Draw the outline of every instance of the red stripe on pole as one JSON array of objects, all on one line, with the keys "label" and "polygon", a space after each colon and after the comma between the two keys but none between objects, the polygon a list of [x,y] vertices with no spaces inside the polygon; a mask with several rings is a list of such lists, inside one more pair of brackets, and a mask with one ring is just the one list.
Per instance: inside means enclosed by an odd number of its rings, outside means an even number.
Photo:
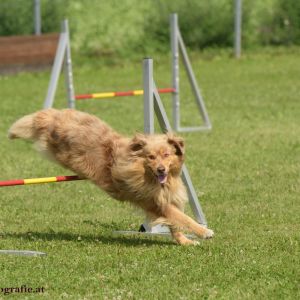
[{"label": "red stripe on pole", "polygon": [[175,89],[173,88],[161,88],[163,89],[158,89],[158,92],[161,93],[171,93],[175,92]]},{"label": "red stripe on pole", "polygon": [[83,178],[79,178],[79,177],[75,175],[70,175],[72,176],[57,176],[56,178],[58,182],[63,181],[68,181],[79,180],[83,180]]},{"label": "red stripe on pole", "polygon": [[24,185],[24,180],[22,179],[18,179],[20,180],[14,180],[0,181],[0,186],[9,186],[20,185]]},{"label": "red stripe on pole", "polygon": [[93,95],[91,94],[84,94],[80,95],[76,95],[75,98],[76,100],[89,99],[93,98]]},{"label": "red stripe on pole", "polygon": [[133,96],[134,95],[134,91],[127,91],[123,92],[115,92],[115,96]]}]

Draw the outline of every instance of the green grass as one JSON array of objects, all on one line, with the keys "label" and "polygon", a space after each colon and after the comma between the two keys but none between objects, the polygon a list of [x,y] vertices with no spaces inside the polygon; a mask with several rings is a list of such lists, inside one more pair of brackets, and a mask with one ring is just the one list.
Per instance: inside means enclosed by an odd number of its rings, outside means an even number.
[{"label": "green grass", "polygon": [[[213,130],[208,133],[183,133],[187,147],[187,164],[210,227],[215,230],[215,239],[201,242],[199,247],[180,247],[165,239],[155,238],[114,236],[111,231],[137,229],[143,220],[143,216],[132,208],[112,200],[89,182],[78,182],[1,188],[0,204],[0,249],[27,249],[47,252],[47,257],[30,257],[0,256],[0,287],[17,287],[25,284],[29,287],[45,287],[44,299],[296,299],[300,297],[299,289],[300,173],[300,152],[299,51],[279,50],[246,54],[240,61],[234,60],[227,55],[193,54],[191,58],[213,125]],[[49,72],[31,74],[25,73],[0,78],[0,101],[1,180],[70,174],[71,173],[43,159],[35,153],[30,144],[22,141],[11,142],[6,139],[7,129],[16,118],[41,108],[49,79]],[[83,62],[77,65],[74,61],[75,88],[77,93],[133,89],[141,87],[141,62],[108,67],[97,62]],[[98,115],[120,131],[128,135],[142,129],[142,98],[137,97],[83,102],[78,103],[78,109]],[[184,125],[196,125],[200,122],[186,80],[181,81],[182,101],[182,117]],[[155,75],[158,86],[166,87],[170,80],[168,56],[155,59]],[[62,78],[55,106],[60,108],[65,106],[64,82]],[[39,299],[42,295],[12,294],[9,299]],[[162,99],[170,112],[170,97],[165,95]],[[7,297],[0,293],[0,299]]]}]

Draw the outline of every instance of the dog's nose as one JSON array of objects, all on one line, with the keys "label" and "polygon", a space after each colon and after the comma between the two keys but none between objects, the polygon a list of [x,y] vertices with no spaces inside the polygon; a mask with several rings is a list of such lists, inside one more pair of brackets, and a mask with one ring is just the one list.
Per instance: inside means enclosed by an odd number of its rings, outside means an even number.
[{"label": "dog's nose", "polygon": [[163,166],[159,166],[157,169],[158,173],[159,173],[163,174],[165,171],[165,167]]}]

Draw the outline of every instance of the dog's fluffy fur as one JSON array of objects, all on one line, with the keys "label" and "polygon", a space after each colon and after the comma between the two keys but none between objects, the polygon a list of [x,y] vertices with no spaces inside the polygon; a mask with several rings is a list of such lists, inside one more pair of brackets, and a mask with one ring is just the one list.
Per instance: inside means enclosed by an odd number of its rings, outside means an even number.
[{"label": "dog's fluffy fur", "polygon": [[209,238],[213,236],[213,231],[202,226],[183,213],[184,205],[187,199],[185,188],[180,177],[181,169],[184,159],[184,143],[182,139],[172,134],[151,135],[137,134],[132,138],[125,137],[116,132],[105,123],[94,116],[74,110],[68,109],[63,110],[47,109],[25,116],[14,123],[9,131],[9,138],[22,138],[34,141],[39,151],[84,178],[89,179],[114,198],[121,201],[127,201],[143,209],[149,219],[155,223],[163,223],[168,225],[175,240],[180,244],[196,244],[183,235],[180,230],[185,229],[203,238]]}]

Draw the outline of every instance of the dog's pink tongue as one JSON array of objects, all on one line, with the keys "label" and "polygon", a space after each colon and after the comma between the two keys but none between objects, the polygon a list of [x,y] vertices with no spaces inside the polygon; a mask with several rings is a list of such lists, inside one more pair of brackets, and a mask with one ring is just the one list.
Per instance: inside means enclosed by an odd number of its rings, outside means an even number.
[{"label": "dog's pink tongue", "polygon": [[167,178],[167,175],[158,175],[158,179],[160,183],[165,183]]}]

